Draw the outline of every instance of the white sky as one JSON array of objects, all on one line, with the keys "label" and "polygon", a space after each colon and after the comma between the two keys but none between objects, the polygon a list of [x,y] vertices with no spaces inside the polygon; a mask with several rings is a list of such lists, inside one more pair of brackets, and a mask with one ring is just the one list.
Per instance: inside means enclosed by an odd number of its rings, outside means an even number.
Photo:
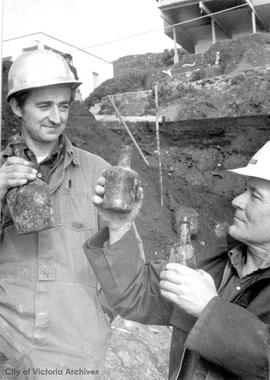
[{"label": "white sky", "polygon": [[71,44],[83,48],[102,43],[153,30],[158,31],[96,47],[87,48],[88,51],[110,61],[125,55],[152,52],[161,52],[166,48],[173,49],[173,41],[164,35],[163,24],[158,7],[157,1],[153,0],[4,0],[3,26],[3,40],[36,32],[44,32]]}]

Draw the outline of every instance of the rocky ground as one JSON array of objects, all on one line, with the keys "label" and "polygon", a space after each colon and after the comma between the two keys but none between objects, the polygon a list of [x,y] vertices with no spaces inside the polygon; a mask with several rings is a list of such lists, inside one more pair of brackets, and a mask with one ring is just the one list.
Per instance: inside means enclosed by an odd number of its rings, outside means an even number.
[{"label": "rocky ground", "polygon": [[138,323],[125,320],[117,317],[112,326],[112,337],[107,351],[106,362],[106,374],[103,380],[136,380],[140,379],[147,380],[165,380],[168,376],[168,365],[171,331],[171,327],[149,326],[144,326]]}]

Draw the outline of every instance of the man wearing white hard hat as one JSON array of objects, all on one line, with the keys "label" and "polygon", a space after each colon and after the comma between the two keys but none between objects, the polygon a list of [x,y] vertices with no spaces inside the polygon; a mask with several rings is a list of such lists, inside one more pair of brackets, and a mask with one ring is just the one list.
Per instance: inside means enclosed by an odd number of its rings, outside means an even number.
[{"label": "man wearing white hard hat", "polygon": [[209,257],[197,257],[197,270],[177,263],[151,262],[145,265],[132,226],[132,222],[142,202],[142,191],[138,192],[138,199],[131,213],[118,218],[102,208],[105,178],[100,176],[93,200],[103,218],[108,221],[108,226],[86,242],[84,248],[87,256],[100,282],[107,299],[116,312],[128,319],[147,324],[169,325],[173,327],[170,357],[169,380],[251,380],[260,379],[269,380],[270,307],[270,143],[268,141],[252,158],[246,167],[230,170],[235,173],[247,177],[247,189],[231,203],[235,209],[235,216],[228,233],[237,241],[229,251],[209,253]]},{"label": "man wearing white hard hat", "polygon": [[268,141],[250,160],[247,166],[235,169],[234,169],[228,171],[245,176],[250,177],[255,177],[263,179],[270,181],[270,172],[269,168],[270,160],[270,141]]},{"label": "man wearing white hard hat", "polygon": [[[105,348],[110,334],[110,325],[100,305],[97,279],[82,250],[83,242],[98,230],[98,219],[96,210],[91,201],[92,190],[101,171],[109,166],[103,159],[73,146],[64,133],[74,91],[82,83],[75,79],[63,57],[49,50],[38,50],[22,55],[15,60],[9,72],[7,98],[13,111],[21,120],[21,132],[18,138],[23,147],[26,157],[32,157],[38,164],[35,169],[28,159],[15,156],[10,143],[2,154],[2,165],[0,169],[0,196],[2,203],[0,254],[0,378],[17,379],[100,379],[103,372]],[[9,191],[30,182],[37,178],[48,185],[52,201],[55,226],[48,229],[21,235],[17,233],[6,199]]]}]

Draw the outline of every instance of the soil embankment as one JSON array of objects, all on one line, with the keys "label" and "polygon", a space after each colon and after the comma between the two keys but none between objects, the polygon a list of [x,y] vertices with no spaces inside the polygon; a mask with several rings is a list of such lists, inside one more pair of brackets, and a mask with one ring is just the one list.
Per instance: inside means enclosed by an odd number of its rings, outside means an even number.
[{"label": "soil embankment", "polygon": [[[139,173],[144,186],[144,202],[142,210],[137,220],[137,225],[144,243],[147,259],[162,258],[167,258],[171,245],[175,242],[176,236],[173,225],[174,221],[174,212],[180,205],[195,208],[199,217],[199,230],[193,241],[200,251],[213,249],[220,237],[215,234],[217,224],[230,223],[232,215],[231,199],[243,189],[243,179],[230,174],[226,170],[246,164],[249,158],[257,150],[270,138],[270,118],[266,115],[248,117],[194,120],[166,123],[160,126],[161,150],[161,158],[163,167],[164,199],[164,207],[160,207],[160,190],[158,164],[155,137],[155,123],[138,123],[129,126],[131,130],[150,163],[150,168],[146,165],[134,147],[133,162],[132,166]],[[113,164],[117,163],[121,144],[132,141],[124,129],[96,123],[87,126],[87,116],[82,117],[72,115],[67,133],[83,148],[100,155]]]}]

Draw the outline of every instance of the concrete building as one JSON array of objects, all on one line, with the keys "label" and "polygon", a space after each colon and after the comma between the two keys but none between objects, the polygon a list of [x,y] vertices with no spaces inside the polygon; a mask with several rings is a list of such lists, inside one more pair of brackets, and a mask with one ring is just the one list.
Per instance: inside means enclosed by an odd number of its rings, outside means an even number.
[{"label": "concrete building", "polygon": [[175,44],[175,64],[178,60],[176,48],[178,44],[191,53],[202,53],[208,49],[212,43],[224,39],[236,38],[240,36],[258,32],[269,32],[270,26],[270,0],[166,0],[157,0],[161,15],[164,21],[164,33],[174,40]]},{"label": "concrete building", "polygon": [[113,77],[113,64],[105,60],[68,43],[42,32],[40,32],[31,34],[10,39],[4,40],[2,47],[2,54],[3,60],[13,60],[22,53],[40,48],[50,49],[62,55],[69,52],[73,58],[72,64],[76,67],[79,78],[83,83],[80,87],[81,94],[83,99],[87,97],[97,86],[105,80]]}]

